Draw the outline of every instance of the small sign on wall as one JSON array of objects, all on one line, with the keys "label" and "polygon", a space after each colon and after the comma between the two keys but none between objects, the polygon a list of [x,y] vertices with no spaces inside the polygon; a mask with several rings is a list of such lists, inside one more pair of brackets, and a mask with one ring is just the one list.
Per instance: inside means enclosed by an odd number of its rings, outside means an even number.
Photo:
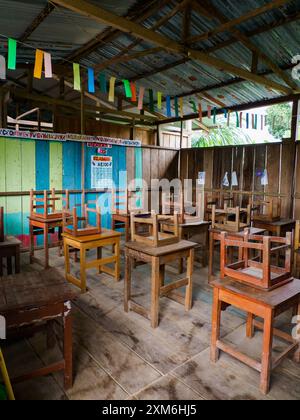
[{"label": "small sign on wall", "polygon": [[205,186],[206,174],[205,172],[199,172],[198,175],[198,185]]},{"label": "small sign on wall", "polygon": [[101,189],[112,188],[113,184],[113,158],[108,156],[91,156],[91,189]]}]

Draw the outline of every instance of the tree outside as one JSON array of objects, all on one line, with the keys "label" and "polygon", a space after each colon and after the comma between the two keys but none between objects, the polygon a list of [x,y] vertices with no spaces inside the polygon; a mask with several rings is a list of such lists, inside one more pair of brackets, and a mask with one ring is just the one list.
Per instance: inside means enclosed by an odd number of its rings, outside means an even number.
[{"label": "tree outside", "polygon": [[269,132],[277,139],[280,140],[290,137],[291,131],[292,109],[292,105],[289,103],[283,103],[285,104],[280,104],[272,106],[267,109],[267,120]]}]

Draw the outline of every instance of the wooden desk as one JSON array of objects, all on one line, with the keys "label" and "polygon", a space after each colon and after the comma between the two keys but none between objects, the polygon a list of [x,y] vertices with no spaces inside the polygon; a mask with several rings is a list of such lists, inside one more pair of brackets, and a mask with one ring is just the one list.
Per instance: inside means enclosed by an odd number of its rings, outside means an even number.
[{"label": "wooden desk", "polygon": [[[191,309],[192,305],[192,280],[194,256],[194,249],[198,244],[188,241],[182,241],[176,244],[160,247],[150,247],[138,242],[130,242],[125,244],[125,257],[126,261],[125,276],[125,283],[124,306],[125,312],[134,311],[151,320],[151,324],[152,328],[157,328],[159,323],[159,300],[160,296],[166,296],[184,305],[187,311]],[[137,261],[141,261],[145,263],[150,263],[152,268],[151,285],[151,309],[150,313],[143,307],[135,302],[131,298],[131,283],[132,265]],[[167,285],[164,284],[165,270],[165,265],[171,262],[182,259],[187,258],[187,277]],[[186,286],[186,291],[185,298],[179,294],[175,293],[173,290]]]},{"label": "wooden desk", "polygon": [[20,241],[14,237],[10,236],[8,236],[4,238],[4,242],[0,242],[0,276],[3,276],[3,259],[6,259],[7,263],[7,273],[8,275],[12,274],[12,258],[14,258],[15,262],[15,273],[19,273],[20,271],[20,253],[21,241]]},{"label": "wooden desk", "polygon": [[293,232],[295,228],[295,220],[289,219],[283,219],[281,220],[272,222],[262,221],[256,221],[258,220],[253,221],[253,226],[256,228],[263,229],[268,232],[273,236],[281,236],[281,237],[285,236],[287,232]]},{"label": "wooden desk", "polygon": [[[215,243],[216,241],[220,241],[221,237],[221,230],[217,229],[210,229],[209,232],[209,258],[208,279],[209,283],[213,280],[214,280],[213,268],[214,264],[214,255]],[[265,233],[265,229],[255,228],[250,228],[250,235],[262,235]],[[239,238],[243,237],[244,232],[242,231],[240,232],[228,232],[229,235],[228,238],[232,239],[236,238],[241,239]]]},{"label": "wooden desk", "polygon": [[[111,230],[103,229],[102,234],[75,237],[67,233],[63,234],[66,279],[81,289],[82,293],[85,293],[87,289],[86,274],[86,270],[93,268],[99,269],[99,273],[103,272],[113,276],[118,282],[120,279],[120,243],[121,233]],[[70,248],[80,251],[80,278],[77,278],[71,274],[70,257]],[[86,250],[97,249],[97,259],[92,261],[86,261]],[[102,248],[110,245],[113,249],[113,255],[102,259]],[[114,263],[114,270],[106,265],[111,263]]]},{"label": "wooden desk", "polygon": [[[61,250],[62,242],[61,238],[62,228],[62,218],[54,219],[46,219],[30,216],[29,219],[30,248],[30,263],[36,262],[41,264],[40,260],[34,257],[34,236],[40,235],[44,235],[44,246],[45,260],[43,265],[45,269],[49,267],[49,248],[59,246]],[[48,238],[49,233],[55,233],[55,229],[58,229],[58,234],[59,240],[57,243],[49,244],[49,236]]]},{"label": "wooden desk", "polygon": [[[236,282],[229,278],[215,281],[211,284],[214,288],[214,294],[212,328],[211,357],[211,361],[215,363],[219,358],[220,349],[258,371],[261,375],[260,388],[265,395],[269,392],[271,371],[276,368],[283,359],[296,350],[295,357],[296,362],[300,363],[300,341],[295,339],[287,333],[274,329],[274,319],[291,308],[300,316],[300,280],[296,280],[272,291],[261,291]],[[224,304],[233,306],[248,313],[246,333],[248,338],[252,338],[254,334],[254,326],[263,330],[263,340],[262,359],[261,363],[239,352],[234,348],[220,340],[220,330],[222,309]],[[273,336],[277,336],[286,341],[290,344],[287,349],[272,362],[272,354]],[[263,319],[263,323],[254,321],[255,316]],[[296,324],[292,326],[295,328]]]},{"label": "wooden desk", "polygon": [[28,272],[11,276],[0,278],[0,315],[5,316],[8,335],[16,330],[19,335],[19,328],[36,326],[43,322],[53,321],[55,319],[62,319],[64,327],[64,359],[61,361],[22,376],[11,381],[16,383],[62,370],[64,371],[64,383],[66,389],[72,387],[72,328],[71,301],[77,296],[66,282],[54,268],[40,272]]},{"label": "wooden desk", "polygon": [[[202,249],[202,260],[201,262],[203,267],[206,267],[208,262],[208,254],[209,232],[209,228],[211,223],[206,221],[199,222],[191,222],[187,223],[179,224],[179,232],[181,240],[191,240],[198,244],[194,249]],[[172,231],[173,224],[169,222],[163,223],[163,231]],[[183,271],[183,265],[182,260],[179,269],[181,274]],[[204,239],[201,243],[201,238],[195,238],[199,235],[204,235]]]}]

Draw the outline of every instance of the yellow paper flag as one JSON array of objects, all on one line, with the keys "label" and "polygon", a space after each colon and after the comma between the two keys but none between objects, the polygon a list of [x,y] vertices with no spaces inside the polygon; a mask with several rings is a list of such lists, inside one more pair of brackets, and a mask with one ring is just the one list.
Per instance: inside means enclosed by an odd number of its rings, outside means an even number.
[{"label": "yellow paper flag", "polygon": [[44,54],[42,50],[37,49],[36,52],[35,61],[34,74],[34,78],[41,79],[42,75],[42,71]]},{"label": "yellow paper flag", "polygon": [[109,98],[109,102],[114,102],[115,96],[115,85],[116,79],[115,77],[111,77],[110,80]]},{"label": "yellow paper flag", "polygon": [[161,111],[162,107],[162,94],[161,92],[157,92],[157,105],[158,109],[160,109]]}]

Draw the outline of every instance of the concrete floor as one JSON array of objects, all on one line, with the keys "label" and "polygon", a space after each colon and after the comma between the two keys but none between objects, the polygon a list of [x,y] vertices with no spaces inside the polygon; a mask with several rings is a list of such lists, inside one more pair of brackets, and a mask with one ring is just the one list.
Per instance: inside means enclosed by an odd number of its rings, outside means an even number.
[{"label": "concrete floor", "polygon": [[[72,400],[83,399],[114,400],[137,399],[171,400],[232,399],[300,399],[300,366],[288,358],[273,372],[271,393],[265,398],[259,391],[259,374],[223,353],[218,364],[211,364],[209,358],[210,348],[211,312],[212,290],[207,284],[207,270],[196,264],[194,278],[194,306],[190,312],[186,313],[181,305],[166,298],[161,299],[160,326],[155,330],[151,329],[149,321],[134,313],[125,314],[123,310],[123,281],[117,283],[106,274],[98,275],[93,269],[88,276],[89,292],[80,296],[74,305],[74,387],[65,393],[61,373],[33,380],[14,386],[17,399],[68,399]],[[3,348],[10,375],[15,376],[59,358],[60,342],[51,351],[46,348],[45,333],[40,332],[32,338],[10,343]],[[259,359],[261,350],[261,333],[257,332],[255,338],[250,340],[245,337],[245,316],[233,309],[229,309],[223,315],[222,331],[225,341],[235,344],[249,355]],[[149,306],[150,277],[148,266],[141,266],[134,272],[134,299]],[[51,251],[51,264],[64,274],[64,259],[57,256],[57,249]],[[28,266],[28,254],[23,254],[22,259],[22,270],[41,270],[38,265]],[[176,279],[176,267],[168,267],[166,274],[168,279]],[[278,321],[282,328],[290,328],[287,322],[292,318],[289,314]],[[285,345],[280,341],[274,341],[274,354],[283,349]],[[73,269],[78,272],[78,265],[74,265]]]}]

